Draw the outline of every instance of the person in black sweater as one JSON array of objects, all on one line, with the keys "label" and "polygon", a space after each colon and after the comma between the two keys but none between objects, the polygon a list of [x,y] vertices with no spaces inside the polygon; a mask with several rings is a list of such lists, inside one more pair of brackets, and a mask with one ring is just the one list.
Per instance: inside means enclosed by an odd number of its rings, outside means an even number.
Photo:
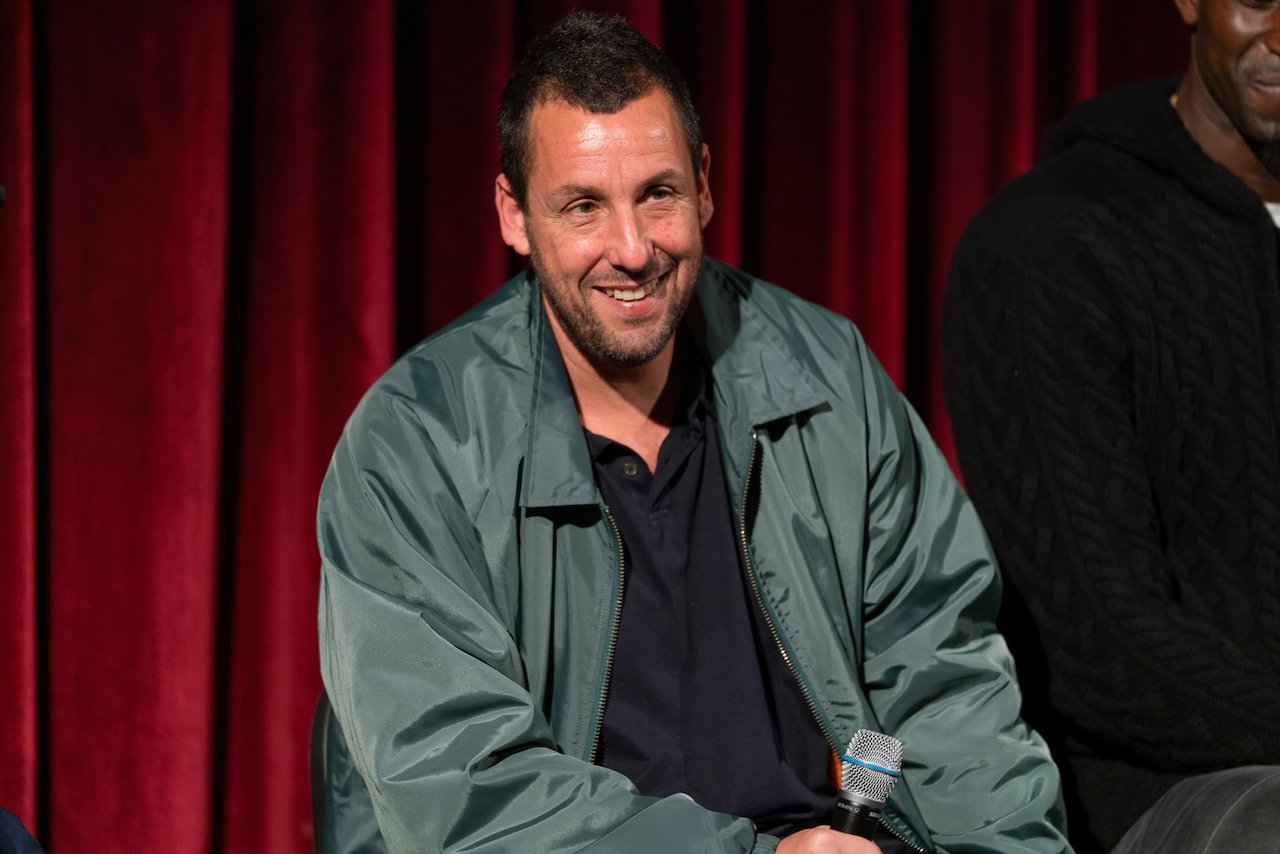
[{"label": "person in black sweater", "polygon": [[1026,716],[1052,743],[1067,786],[1072,844],[1081,852],[1108,850],[1136,851],[1212,850],[1233,826],[1232,851],[1280,851],[1280,677],[1280,160],[1280,3],[1255,0],[1176,0],[1192,32],[1192,57],[1186,76],[1117,89],[1081,106],[1049,133],[1044,158],[1031,172],[1006,187],[971,223],[956,249],[943,306],[943,380],[961,467],[1008,580],[1004,618],[1027,698]]}]

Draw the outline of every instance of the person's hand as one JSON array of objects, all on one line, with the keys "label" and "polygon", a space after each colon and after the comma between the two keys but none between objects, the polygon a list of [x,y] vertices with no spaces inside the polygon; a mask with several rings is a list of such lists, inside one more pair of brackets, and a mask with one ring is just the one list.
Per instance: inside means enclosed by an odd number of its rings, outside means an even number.
[{"label": "person's hand", "polygon": [[825,826],[806,829],[790,835],[781,840],[776,850],[778,854],[880,854],[881,849],[871,841],[859,836],[838,831]]}]

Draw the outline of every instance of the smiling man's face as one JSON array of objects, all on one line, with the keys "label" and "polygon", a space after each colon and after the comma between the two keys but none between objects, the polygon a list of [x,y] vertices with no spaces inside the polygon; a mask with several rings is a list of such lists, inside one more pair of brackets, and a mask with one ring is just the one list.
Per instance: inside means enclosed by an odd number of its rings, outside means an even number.
[{"label": "smiling man's face", "polygon": [[529,120],[531,163],[525,208],[520,210],[512,198],[499,203],[504,238],[517,252],[531,256],[561,349],[571,349],[602,370],[644,365],[668,347],[692,296],[703,253],[702,231],[713,211],[707,180],[709,160],[705,147],[696,172],[673,105],[665,90],[655,89],[612,114],[591,113],[554,99],[535,106]]},{"label": "smiling man's face", "polygon": [[1230,123],[1251,147],[1280,142],[1280,2],[1273,0],[1183,0],[1179,3],[1185,20],[1194,25],[1194,72],[1198,75],[1222,114],[1221,119]]}]

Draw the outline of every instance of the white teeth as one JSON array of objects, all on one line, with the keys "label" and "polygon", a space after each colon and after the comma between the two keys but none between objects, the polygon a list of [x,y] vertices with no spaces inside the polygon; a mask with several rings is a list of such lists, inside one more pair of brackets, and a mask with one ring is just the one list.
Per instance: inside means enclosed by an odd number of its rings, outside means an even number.
[{"label": "white teeth", "polygon": [[604,289],[604,293],[613,298],[623,301],[632,301],[637,300],[649,295],[657,288],[657,282],[652,282],[638,288],[630,289]]}]

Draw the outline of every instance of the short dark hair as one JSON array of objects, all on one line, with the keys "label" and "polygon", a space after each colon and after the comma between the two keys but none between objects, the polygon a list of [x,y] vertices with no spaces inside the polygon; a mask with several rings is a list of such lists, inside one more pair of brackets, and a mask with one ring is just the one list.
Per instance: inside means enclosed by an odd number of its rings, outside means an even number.
[{"label": "short dark hair", "polygon": [[547,33],[529,43],[507,82],[501,97],[498,114],[501,167],[521,208],[525,208],[531,159],[529,125],[534,106],[555,99],[593,113],[613,114],[658,87],[667,93],[675,106],[690,154],[695,175],[699,174],[702,144],[700,122],[687,85],[674,63],[620,16],[576,11],[562,19]]}]

